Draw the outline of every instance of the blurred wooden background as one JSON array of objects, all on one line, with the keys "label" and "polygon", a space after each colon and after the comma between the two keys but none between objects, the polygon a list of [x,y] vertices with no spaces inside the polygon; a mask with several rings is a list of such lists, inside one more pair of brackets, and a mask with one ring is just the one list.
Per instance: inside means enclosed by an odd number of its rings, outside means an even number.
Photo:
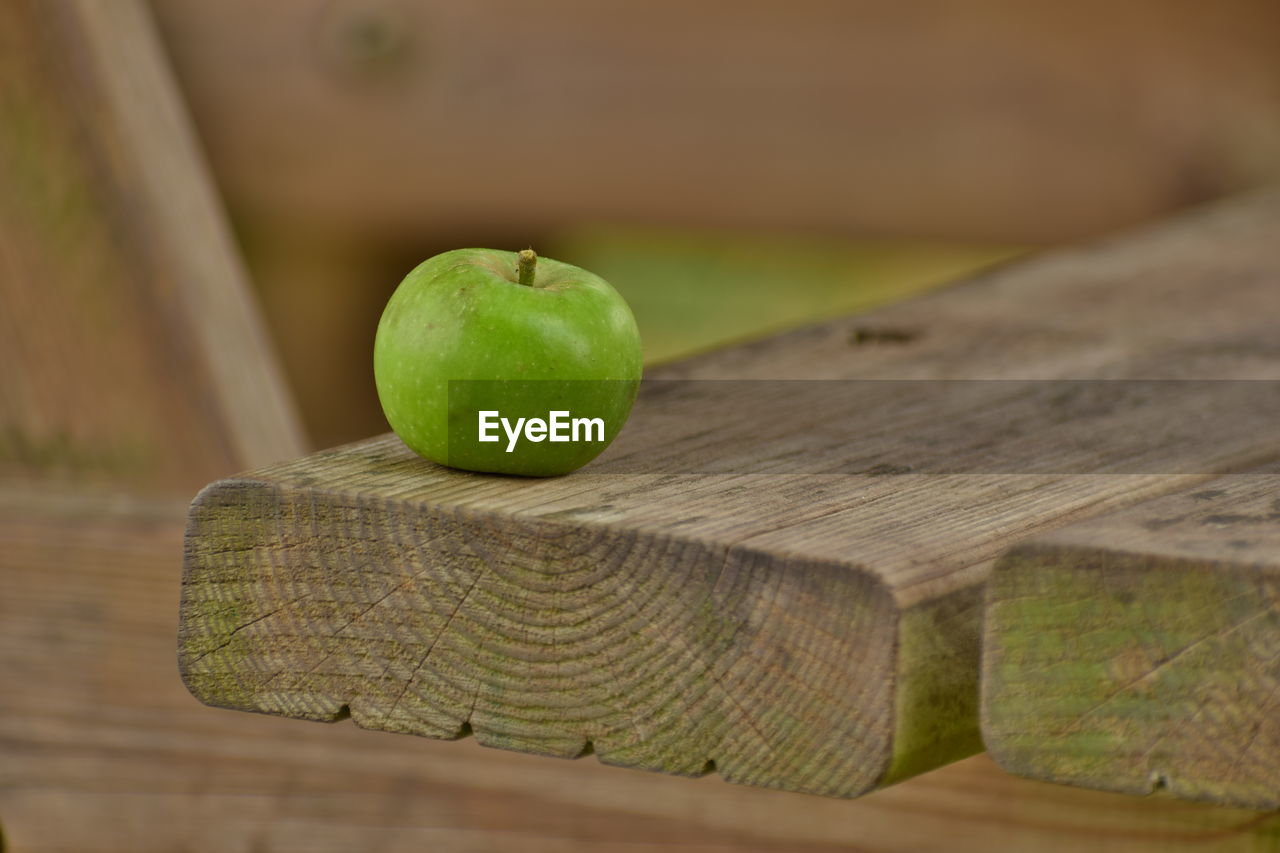
[{"label": "blurred wooden background", "polygon": [[1265,815],[1055,788],[1005,776],[977,757],[857,802],[830,801],[576,764],[203,708],[182,690],[174,660],[182,506],[206,480],[265,460],[382,431],[368,363],[375,321],[392,287],[423,256],[460,245],[526,246],[595,268],[635,304],[654,360],[901,296],[1013,251],[1098,234],[1277,177],[1280,167],[1280,8],[1271,0],[1168,0],[1027,4],[1013,0],[602,4],[568,0],[541,3],[381,0],[152,0],[7,0],[0,4],[0,643],[0,815],[14,851],[539,850],[880,850],[1269,849],[1277,828]]},{"label": "blurred wooden background", "polygon": [[[414,2],[410,0],[153,0],[154,13],[261,293],[266,314],[314,443],[325,446],[383,430],[367,365],[376,320],[390,290],[418,260],[460,245],[533,246],[545,255],[590,264],[645,309],[639,319],[647,341],[690,311],[663,293],[688,291],[687,279],[670,284],[592,246],[599,228],[646,228],[748,231],[754,247],[782,233],[962,246],[967,250],[936,265],[935,282],[1017,246],[1045,245],[1105,232],[1202,200],[1280,177],[1280,7],[1271,0],[1085,0],[1068,4],[989,0],[834,0],[602,3],[590,0]],[[785,300],[775,296],[770,307],[736,325],[686,330],[685,350],[747,334]],[[723,244],[713,240],[685,265],[701,272],[718,266]],[[846,295],[871,281],[894,281],[894,265],[843,284]],[[812,264],[785,282],[792,299],[802,292]],[[813,306],[816,312],[850,309],[849,295]],[[672,341],[659,355],[683,351]]]}]

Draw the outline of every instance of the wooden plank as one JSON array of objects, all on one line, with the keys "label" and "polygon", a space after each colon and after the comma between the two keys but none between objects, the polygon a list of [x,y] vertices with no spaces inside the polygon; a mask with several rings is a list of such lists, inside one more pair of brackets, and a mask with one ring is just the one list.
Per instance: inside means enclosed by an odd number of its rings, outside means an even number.
[{"label": "wooden plank", "polygon": [[251,850],[262,853],[450,850],[534,853],[644,853],[677,849],[694,853],[830,853],[855,847],[872,853],[938,849],[977,853],[1006,849],[1069,853],[1086,845],[1104,851],[1257,851],[1280,833],[1276,817],[1157,798],[1141,799],[1037,783],[1009,776],[979,756],[855,802],[618,770],[593,761],[558,762],[502,751],[361,730],[349,724],[315,725],[207,708],[190,699],[173,668],[183,506],[25,489],[0,493],[0,575],[6,583],[0,604],[0,811],[12,850],[33,853],[167,853],[177,850]]},{"label": "wooden plank", "polygon": [[516,242],[565,224],[610,220],[1038,243],[1078,238],[1163,214],[1172,208],[1275,178],[1280,152],[1280,80],[1276,73],[1280,13],[1272,0],[1127,0],[1122,11],[1106,0],[1049,5],[1006,0],[862,0],[858,2],[741,0],[697,3],[663,0],[624,6],[581,0],[547,0],[534,16],[517,0],[417,4],[392,0],[346,0],[342,2],[157,0],[155,11],[227,197],[247,221],[306,223],[314,232],[450,248],[500,231]]},{"label": "wooden plank", "polygon": [[19,0],[0,8],[0,363],[21,367],[4,371],[0,392],[0,476],[30,480],[51,478],[188,492],[212,477],[296,455],[303,447],[300,432],[249,294],[247,281],[144,7],[136,0],[106,4],[85,0]]},{"label": "wooden plank", "polygon": [[[713,768],[732,781],[849,797],[977,751],[978,635],[982,582],[999,551],[1036,530],[1129,504],[1274,455],[1275,395],[1241,394],[1238,383],[1202,381],[1161,396],[1155,386],[1054,384],[1063,378],[1221,379],[1276,378],[1274,318],[1280,311],[1279,197],[1246,200],[1101,247],[1047,256],[918,301],[706,356],[665,371],[667,378],[875,379],[854,388],[808,382],[659,384],[643,397],[632,422],[601,462],[570,477],[539,481],[489,477],[438,468],[414,457],[393,437],[371,440],[214,484],[192,504],[185,571],[179,663],[191,692],[210,704],[310,719],[352,716],[359,726],[448,738],[471,731],[482,744],[564,757],[592,750],[607,763],[696,776]],[[1031,381],[929,383],[903,380],[980,379]],[[815,403],[830,396],[818,431]]]},{"label": "wooden plank", "polygon": [[989,750],[1002,766],[1021,776],[1131,793],[1164,789],[1178,796],[1261,809],[1280,809],[1280,467],[1230,476],[1114,514],[1057,530],[1011,550],[996,565],[989,587],[983,661],[983,734]]}]

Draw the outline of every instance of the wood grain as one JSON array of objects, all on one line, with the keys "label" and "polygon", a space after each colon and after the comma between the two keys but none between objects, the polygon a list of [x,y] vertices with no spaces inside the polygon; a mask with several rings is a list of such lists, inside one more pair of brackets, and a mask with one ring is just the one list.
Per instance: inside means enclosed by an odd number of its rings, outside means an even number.
[{"label": "wood grain", "polygon": [[0,813],[13,853],[332,853],[440,850],[470,853],[642,853],[672,849],[703,853],[955,850],[959,853],[1019,850],[1071,853],[1085,846],[1101,851],[1262,851],[1280,836],[1275,817],[1160,798],[1135,798],[1044,784],[1008,776],[979,756],[854,802],[619,770],[589,759],[567,762],[358,729],[349,723],[318,725],[207,708],[186,694],[174,668],[183,507],[163,502],[96,498],[79,491],[0,491],[0,579],[0,684]]},{"label": "wood grain", "polygon": [[1263,809],[1280,809],[1280,468],[1274,467],[1226,477],[1107,516],[1057,530],[1011,550],[997,562],[989,587],[983,661],[983,734],[987,746],[1000,764],[1018,775],[1130,793],[1164,789],[1178,796]]},{"label": "wood grain", "polygon": [[145,9],[135,0],[106,4],[86,0],[18,1],[0,8],[0,364],[0,476],[34,481],[52,478],[89,485],[119,484],[186,494],[210,478],[299,454],[305,445],[250,298],[247,282]]},{"label": "wood grain", "polygon": [[315,233],[451,247],[497,231],[522,236],[567,224],[605,220],[1038,243],[1081,238],[1166,213],[1175,207],[1273,179],[1280,153],[1280,79],[1275,72],[1280,18],[1271,0],[1128,0],[1122,9],[1104,0],[1050,6],[1007,0],[918,0],[682,2],[671,0],[624,6],[580,0],[544,1],[533,16],[519,0],[278,2],[154,0],[154,9],[229,202],[248,221],[306,223]]},{"label": "wood grain", "polygon": [[[1187,399],[1112,392],[1118,385],[1067,379],[1278,379],[1273,319],[1280,311],[1279,198],[1261,195],[1099,247],[1043,257],[904,305],[694,359],[664,373],[671,380],[643,395],[630,426],[598,463],[570,477],[539,481],[481,476],[439,468],[413,456],[393,437],[370,440],[214,484],[195,499],[189,519],[179,663],[191,692],[210,704],[310,719],[350,716],[363,727],[449,738],[472,732],[482,744],[569,758],[591,749],[606,763],[696,776],[713,768],[728,781],[850,797],[977,751],[977,665],[982,582],[1000,550],[1041,529],[1114,509],[1275,456],[1276,395],[1239,395],[1237,382],[1199,381]],[[693,382],[738,377],[844,380],[817,425],[810,382]],[[918,397],[920,382],[885,380],[1034,380],[948,383],[966,392]],[[900,330],[909,342],[883,345],[887,330]]]}]

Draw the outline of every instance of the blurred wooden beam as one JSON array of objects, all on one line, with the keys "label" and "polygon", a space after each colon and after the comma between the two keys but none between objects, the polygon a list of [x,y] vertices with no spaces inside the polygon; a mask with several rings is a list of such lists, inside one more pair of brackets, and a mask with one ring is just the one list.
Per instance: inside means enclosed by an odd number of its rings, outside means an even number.
[{"label": "blurred wooden beam", "polygon": [[1038,243],[1097,233],[1280,175],[1280,7],[1271,0],[1143,0],[1032,4],[1011,0],[832,0],[611,3],[549,0],[533,10],[517,0],[281,0],[277,2],[152,0],[222,186],[247,220],[287,221],[337,233],[430,242],[424,235],[513,233],[597,219]]},{"label": "blurred wooden beam", "polygon": [[134,0],[17,0],[0,5],[0,365],[0,477],[23,480],[52,479],[187,492],[212,477],[298,453],[304,444],[271,350],[252,305],[246,277],[144,5]]},{"label": "blurred wooden beam", "polygon": [[[1274,465],[1254,472],[1229,476],[1116,513],[1057,530],[1015,548],[997,563],[989,586],[983,661],[983,733],[988,748],[1002,767],[1026,777],[1136,794],[1162,789],[1178,796],[1266,810],[1280,809],[1280,468]],[[1258,393],[1275,393],[1274,383],[1267,383]]]}]

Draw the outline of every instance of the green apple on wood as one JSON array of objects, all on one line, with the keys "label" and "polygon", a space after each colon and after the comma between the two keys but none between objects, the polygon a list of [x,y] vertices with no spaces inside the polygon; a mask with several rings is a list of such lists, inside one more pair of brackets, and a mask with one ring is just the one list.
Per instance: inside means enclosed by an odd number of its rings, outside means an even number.
[{"label": "green apple on wood", "polygon": [[562,475],[582,466],[602,452],[622,428],[634,401],[642,371],[640,338],[632,313],[623,298],[602,278],[572,265],[537,256],[529,249],[518,253],[487,249],[459,249],[429,258],[410,272],[390,298],[379,323],[374,348],[374,373],[379,399],[390,426],[413,451],[437,463],[467,470],[534,476]]}]

